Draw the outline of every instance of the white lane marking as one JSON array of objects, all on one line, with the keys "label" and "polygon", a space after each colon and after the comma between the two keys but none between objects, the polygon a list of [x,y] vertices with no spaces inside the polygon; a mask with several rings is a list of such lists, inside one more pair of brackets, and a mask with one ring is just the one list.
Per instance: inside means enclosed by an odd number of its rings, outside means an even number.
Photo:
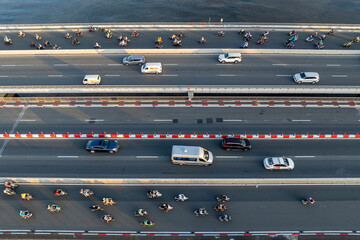
[{"label": "white lane marking", "polygon": [[291,77],[293,75],[275,75],[278,77]]},{"label": "white lane marking", "polygon": [[332,67],[337,66],[342,66],[339,64],[326,64],[326,66]]},{"label": "white lane marking", "polygon": [[0,75],[0,77],[10,77],[7,75]]},{"label": "white lane marking", "polygon": [[104,76],[111,77],[119,77],[121,75],[106,75]]},{"label": "white lane marking", "polygon": [[84,121],[105,121],[102,119],[87,119]]},{"label": "white lane marking", "polygon": [[72,65],[79,66],[100,66],[103,64],[74,64]]},{"label": "white lane marking", "polygon": [[19,121],[26,122],[34,122],[37,120],[33,119],[22,119]]},{"label": "white lane marking", "polygon": [[0,65],[3,67],[14,67],[18,65],[16,65]]},{"label": "white lane marking", "polygon": [[287,66],[289,64],[271,64],[274,66]]},{"label": "white lane marking", "polygon": [[157,156],[136,156],[136,158],[151,158],[154,159],[159,157]]},{"label": "white lane marking", "polygon": [[[25,112],[27,108],[28,107],[24,107],[20,113],[14,124],[12,130],[11,128],[10,134],[13,134],[20,121],[25,113]],[[7,138],[3,144],[3,145],[0,150],[0,156],[2,156],[2,154],[9,141]]]},{"label": "white lane marking", "polygon": [[123,64],[108,64],[108,66],[123,66]]},{"label": "white lane marking", "polygon": [[54,66],[69,66],[69,64],[54,64]]},{"label": "white lane marking", "polygon": [[295,122],[300,121],[310,122],[312,120],[291,120]]},{"label": "white lane marking", "polygon": [[79,158],[79,156],[56,156],[59,158]]},{"label": "white lane marking", "polygon": [[236,119],[223,119],[224,122],[229,122],[238,121],[239,122],[244,120]]},{"label": "white lane marking", "polygon": [[316,156],[293,156],[296,158],[313,158]]},{"label": "white lane marking", "polygon": [[174,120],[170,119],[155,119],[152,121],[159,122],[166,122],[171,121],[171,122]]},{"label": "white lane marking", "polygon": [[347,75],[332,75],[332,77],[347,77]]},{"label": "white lane marking", "polygon": [[243,158],[243,156],[215,156],[215,158],[225,158],[232,159]]},{"label": "white lane marking", "polygon": [[170,77],[175,76],[179,76],[177,75],[161,75],[164,76],[172,76]]},{"label": "white lane marking", "polygon": [[175,66],[179,64],[177,64],[162,64],[165,66]]},{"label": "white lane marking", "polygon": [[22,67],[32,66],[34,65],[28,64],[25,64],[21,65],[16,65]]},{"label": "white lane marking", "polygon": [[63,77],[63,75],[48,75],[48,77]]},{"label": "white lane marking", "polygon": [[217,76],[219,76],[228,77],[226,76],[232,77],[236,75],[234,74],[220,74]]}]

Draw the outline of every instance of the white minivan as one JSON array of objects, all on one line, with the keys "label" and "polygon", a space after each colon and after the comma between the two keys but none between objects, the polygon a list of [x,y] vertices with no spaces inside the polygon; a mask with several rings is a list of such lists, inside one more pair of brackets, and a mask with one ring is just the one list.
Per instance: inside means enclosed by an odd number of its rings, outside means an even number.
[{"label": "white minivan", "polygon": [[100,75],[85,75],[84,79],[83,80],[83,84],[86,85],[96,85],[100,84],[101,80],[101,79]]},{"label": "white minivan", "polygon": [[158,74],[162,73],[162,65],[161,63],[157,63],[153,62],[151,63],[147,63],[143,64],[141,68],[141,72],[142,74],[153,73]]},{"label": "white minivan", "polygon": [[185,146],[173,145],[172,150],[171,159],[173,164],[186,165],[202,165],[207,166],[212,164],[213,162],[213,154],[209,151],[201,147],[197,146]]}]

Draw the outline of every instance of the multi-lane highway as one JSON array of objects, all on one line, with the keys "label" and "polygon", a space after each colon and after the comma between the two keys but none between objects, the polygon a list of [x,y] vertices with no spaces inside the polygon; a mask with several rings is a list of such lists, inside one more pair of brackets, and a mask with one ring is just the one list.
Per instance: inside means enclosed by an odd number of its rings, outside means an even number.
[{"label": "multi-lane highway", "polygon": [[122,59],[127,55],[97,55],[55,56],[0,56],[0,77],[2,86],[35,85],[82,85],[82,80],[85,74],[100,74],[102,78],[101,85],[148,85],[152,86],[159,85],[223,85],[227,86],[238,85],[296,85],[292,79],[293,74],[304,71],[319,72],[321,81],[316,85],[359,86],[358,69],[360,65],[358,56],[317,56],[289,55],[243,55],[243,61],[238,64],[220,64],[217,59],[218,55],[145,55],[147,62],[161,62],[163,66],[163,73],[159,75],[141,75],[139,66],[122,66]]},{"label": "multi-lane highway", "polygon": [[[95,196],[88,198],[82,197],[79,193],[79,189],[86,186],[33,186],[22,185],[15,191],[19,193],[26,192],[32,193],[36,199],[32,201],[25,201],[20,199],[19,195],[11,196],[0,195],[0,207],[2,211],[0,221],[1,229],[34,230],[69,230],[106,231],[110,230],[125,231],[188,232],[223,232],[228,233],[246,231],[332,231],[336,230],[345,231],[358,230],[358,211],[360,199],[360,194],[357,186],[339,186],[335,187],[321,186],[249,186],[245,187],[211,186],[194,187],[184,186],[170,186],[166,187],[152,186],[133,187],[119,186],[87,186],[95,192]],[[226,194],[232,199],[226,204],[228,208],[227,213],[233,217],[232,222],[226,223],[219,222],[217,218],[220,214],[214,211],[213,207],[217,204],[216,197],[221,194]],[[134,216],[133,212],[139,208],[145,208],[149,213],[148,219],[154,221],[156,225],[152,229],[141,227],[139,222],[144,218]],[[103,206],[104,210],[100,212],[89,212],[89,207],[93,204],[103,205],[100,200],[104,197],[111,197],[118,203],[113,206]],[[148,199],[146,193],[150,188],[157,189],[164,194],[161,199]],[[31,219],[25,220],[20,219],[18,211],[24,209],[29,209],[34,215]],[[58,213],[50,213],[45,207],[52,202],[62,207],[62,211]],[[54,197],[53,192],[57,187],[61,187],[70,193],[67,197]],[[209,212],[209,216],[199,217],[194,216],[193,211],[204,206]],[[175,208],[168,213],[161,212],[157,207],[165,201]],[[301,204],[301,200],[311,195],[317,201],[314,206],[305,206]],[[106,213],[111,215],[117,220],[109,224],[102,223],[99,218]],[[185,202],[175,202],[173,197],[180,193],[184,193],[190,199]]]},{"label": "multi-lane highway", "polygon": [[[325,178],[359,177],[360,165],[358,141],[326,140],[252,140],[252,149],[246,152],[240,151],[226,151],[222,149],[220,140],[120,140],[120,149],[116,154],[100,153],[91,154],[85,150],[86,140],[11,140],[2,148],[4,141],[1,141],[1,148],[0,175],[8,177],[47,177],[70,178],[74,177],[87,178],[215,178]],[[193,167],[172,165],[171,160],[171,151],[172,145],[199,145],[213,152],[214,156],[214,164],[208,167],[197,166]],[[264,157],[284,156],[291,157],[295,163],[295,169],[291,171],[270,171],[264,169],[263,162]]]},{"label": "multi-lane highway", "polygon": [[[2,33],[13,40],[13,45],[0,44],[0,49],[3,50],[30,49],[29,44],[31,41],[42,44],[46,41],[50,41],[53,44],[57,44],[63,49],[92,49],[96,41],[101,45],[103,49],[112,49],[117,48],[125,49],[129,48],[134,49],[155,49],[155,41],[158,37],[162,37],[164,49],[168,49],[179,48],[174,46],[170,38],[173,34],[179,34],[180,30],[171,30],[137,29],[140,37],[131,37],[132,29],[117,29],[113,30],[113,39],[105,39],[105,33],[100,31],[96,32],[89,32],[83,28],[84,35],[79,37],[75,35],[75,29],[71,30],[62,29],[61,31],[54,31],[50,32],[38,31],[25,32],[27,37],[21,38],[17,37],[18,31]],[[180,48],[240,48],[240,45],[245,42],[244,36],[239,34],[239,29],[223,29],[225,33],[224,37],[218,37],[217,32],[222,28],[218,25],[217,29],[210,29],[206,28],[195,30],[184,30],[185,38],[182,38],[182,45]],[[257,49],[264,48],[274,49],[279,48],[285,48],[284,43],[290,38],[289,33],[292,29],[278,31],[272,31],[272,29],[244,29],[251,32],[254,37],[249,42],[249,48],[253,48]],[[342,45],[346,42],[351,41],[360,33],[335,29],[335,36],[328,35],[324,43],[326,49],[335,49],[347,51],[347,49],[360,50],[360,44],[356,43],[350,48],[343,48]],[[330,29],[322,32],[316,29],[309,28],[304,30],[297,30],[299,38],[295,43],[295,49],[312,49],[316,50],[314,46],[318,39],[313,40],[313,42],[307,42],[304,40],[316,31],[320,34],[326,34]],[[117,38],[121,35],[130,37],[131,41],[126,47],[119,47]],[[261,34],[266,30],[270,31],[269,39],[264,45],[258,45],[257,41],[261,38]],[[199,44],[198,41],[203,35],[207,40],[206,44]],[[76,37],[80,41],[80,45],[72,45],[72,39]],[[69,32],[73,38],[68,40],[64,38],[66,32]],[[35,34],[39,34],[42,37],[42,41],[35,40]]]}]

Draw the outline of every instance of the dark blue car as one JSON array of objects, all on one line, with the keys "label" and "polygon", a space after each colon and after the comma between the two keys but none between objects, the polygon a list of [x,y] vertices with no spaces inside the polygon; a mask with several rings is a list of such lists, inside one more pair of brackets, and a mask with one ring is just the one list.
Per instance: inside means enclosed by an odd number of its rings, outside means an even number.
[{"label": "dark blue car", "polygon": [[106,151],[110,153],[114,153],[118,151],[119,147],[119,143],[115,140],[106,140],[101,139],[97,140],[90,140],[86,145],[86,150],[91,151],[89,152],[94,153],[97,151]]}]

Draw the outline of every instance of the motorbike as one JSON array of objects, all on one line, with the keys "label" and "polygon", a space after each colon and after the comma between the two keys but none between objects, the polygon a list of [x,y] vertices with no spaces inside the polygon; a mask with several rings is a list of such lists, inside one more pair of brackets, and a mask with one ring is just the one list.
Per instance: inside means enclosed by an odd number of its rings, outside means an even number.
[{"label": "motorbike", "polygon": [[293,41],[293,42],[298,40],[298,35],[296,34],[297,35],[293,35],[290,39],[289,37],[289,41]]},{"label": "motorbike", "polygon": [[257,41],[258,46],[259,45],[263,45],[265,42],[264,41],[260,39],[261,40]]},{"label": "motorbike", "polygon": [[311,35],[305,39],[305,41],[310,42],[314,40],[314,36],[312,35]]},{"label": "motorbike", "polygon": [[79,29],[76,33],[77,36],[83,36],[83,32],[80,32]]},{"label": "motorbike", "polygon": [[209,214],[205,208],[201,208],[194,211],[195,216],[205,216]]},{"label": "motorbike", "polygon": [[3,191],[3,193],[10,196],[15,195],[16,195],[16,192],[11,188],[5,188]]},{"label": "motorbike", "polygon": [[52,44],[48,41],[47,41],[43,44],[46,45],[44,46],[51,47]]},{"label": "motorbike", "polygon": [[32,194],[26,193],[22,193],[21,196],[22,199],[25,200],[33,200],[36,198],[31,195]]},{"label": "motorbike", "polygon": [[106,205],[115,205],[116,203],[117,202],[112,200],[114,199],[110,198],[103,198],[103,204]]},{"label": "motorbike", "polygon": [[319,42],[315,44],[315,48],[319,49],[323,49],[324,48],[324,44]]},{"label": "motorbike", "polygon": [[88,197],[94,195],[94,192],[89,189],[81,189],[80,192],[80,194],[84,196],[84,197]]},{"label": "motorbike", "polygon": [[36,33],[35,38],[36,40],[41,41],[42,39],[42,37],[37,34]]},{"label": "motorbike", "polygon": [[269,35],[269,31],[266,31],[263,33],[262,34],[263,37],[267,37]]},{"label": "motorbike", "polygon": [[162,48],[163,48],[163,47],[162,43],[156,43],[155,47],[159,49]]},{"label": "motorbike", "polygon": [[175,39],[173,42],[174,47],[175,46],[180,46],[178,47],[182,46],[182,44],[181,40]]},{"label": "motorbike", "polygon": [[97,211],[104,210],[98,205],[93,205],[90,207],[90,211]]},{"label": "motorbike", "polygon": [[225,215],[219,216],[219,221],[224,222],[228,222],[232,220],[232,217],[226,214]]},{"label": "motorbike", "polygon": [[55,189],[54,195],[57,196],[66,196],[68,193],[65,191],[61,189],[57,189],[56,191]]},{"label": "motorbike", "polygon": [[248,42],[246,42],[244,43],[239,47],[242,48],[248,48]]},{"label": "motorbike", "polygon": [[326,35],[320,35],[318,38],[318,39],[323,41],[324,40],[326,39]]},{"label": "motorbike", "polygon": [[224,36],[224,32],[222,31],[221,31],[217,33],[218,38],[219,37],[223,37]]},{"label": "motorbike", "polygon": [[241,35],[245,32],[245,29],[241,29],[239,32],[240,36]]},{"label": "motorbike", "polygon": [[334,35],[334,33],[335,33],[333,29],[331,29],[328,33],[328,35]]},{"label": "motorbike", "polygon": [[285,44],[286,48],[294,48],[295,46],[294,42],[289,42]]},{"label": "motorbike", "polygon": [[37,46],[37,50],[38,49],[40,50],[45,49],[45,47],[39,43]]},{"label": "motorbike", "polygon": [[110,32],[111,33],[107,32],[105,35],[105,38],[110,39],[112,38],[112,33]]},{"label": "motorbike", "polygon": [[13,181],[6,181],[4,184],[5,187],[15,189],[13,188],[17,188],[19,186],[17,184],[12,182]]},{"label": "motorbike", "polygon": [[52,205],[48,205],[47,208],[50,212],[60,212],[61,211],[61,207],[55,204],[50,204]]},{"label": "motorbike", "polygon": [[139,36],[139,32],[138,34],[135,30],[131,35],[131,37],[138,37]]},{"label": "motorbike", "polygon": [[222,203],[230,201],[230,198],[228,196],[224,195],[221,195],[216,198],[218,202],[224,202]]},{"label": "motorbike", "polygon": [[33,43],[35,42],[30,42],[29,46],[31,47],[35,47],[37,46]]},{"label": "motorbike", "polygon": [[19,32],[18,35],[18,37],[25,37],[27,35],[25,33],[21,32]]},{"label": "motorbike", "polygon": [[157,190],[150,190],[147,192],[147,196],[150,198],[158,198],[162,197],[162,194]]},{"label": "motorbike", "polygon": [[53,48],[53,49],[57,50],[55,49],[61,49],[61,47],[59,47],[56,43]]},{"label": "motorbike", "polygon": [[109,222],[115,221],[115,219],[109,215],[105,215],[100,218],[102,222],[111,223]]},{"label": "motorbike", "polygon": [[360,37],[356,37],[353,41],[355,43],[360,42]]},{"label": "motorbike", "polygon": [[144,216],[148,215],[148,212],[147,211],[143,209],[140,209],[134,212],[135,217],[136,216]]},{"label": "motorbike", "polygon": [[178,35],[178,37],[183,38],[185,37],[184,33],[182,32],[181,31]]},{"label": "motorbike", "polygon": [[289,36],[293,36],[296,35],[296,34],[295,30],[291,30],[293,31],[289,32]]},{"label": "motorbike", "polygon": [[122,39],[119,43],[119,46],[126,47],[127,45],[127,41],[123,40]]},{"label": "motorbike", "polygon": [[75,38],[72,42],[72,44],[76,45],[80,44],[80,41]]},{"label": "motorbike", "polygon": [[23,219],[27,219],[31,218],[33,214],[27,210],[21,210],[19,213],[20,217]]},{"label": "motorbike", "polygon": [[347,42],[343,44],[343,47],[351,47],[351,46],[353,43],[353,41],[349,41],[351,42]]},{"label": "motorbike", "polygon": [[10,38],[4,38],[4,43],[7,45],[12,45],[13,42],[12,41]]},{"label": "motorbike", "polygon": [[159,205],[159,209],[163,210],[163,211],[167,212],[173,209],[173,207],[168,204],[164,204],[160,206]]},{"label": "motorbike", "polygon": [[188,196],[187,198],[184,194],[180,194],[176,196],[175,195],[175,200],[178,201],[184,202],[184,201],[188,200]]},{"label": "motorbike", "polygon": [[162,44],[162,40],[161,37],[158,37],[155,41],[156,44],[160,43],[161,44]]},{"label": "motorbike", "polygon": [[65,39],[71,39],[73,37],[68,33],[65,35]]},{"label": "motorbike", "polygon": [[155,225],[155,223],[149,220],[145,220],[141,222],[141,224],[142,226],[151,227]]},{"label": "motorbike", "polygon": [[201,44],[205,44],[206,43],[206,39],[205,38],[201,38],[201,39],[197,41]]},{"label": "motorbike", "polygon": [[305,205],[313,205],[316,201],[315,200],[311,198],[307,198],[306,200],[302,200],[302,204]]},{"label": "motorbike", "polygon": [[221,204],[220,205],[216,205],[214,208],[215,211],[222,211],[222,212],[227,210],[227,207],[225,205]]},{"label": "motorbike", "polygon": [[171,37],[170,35],[170,40],[174,40],[178,38],[174,33]]}]

